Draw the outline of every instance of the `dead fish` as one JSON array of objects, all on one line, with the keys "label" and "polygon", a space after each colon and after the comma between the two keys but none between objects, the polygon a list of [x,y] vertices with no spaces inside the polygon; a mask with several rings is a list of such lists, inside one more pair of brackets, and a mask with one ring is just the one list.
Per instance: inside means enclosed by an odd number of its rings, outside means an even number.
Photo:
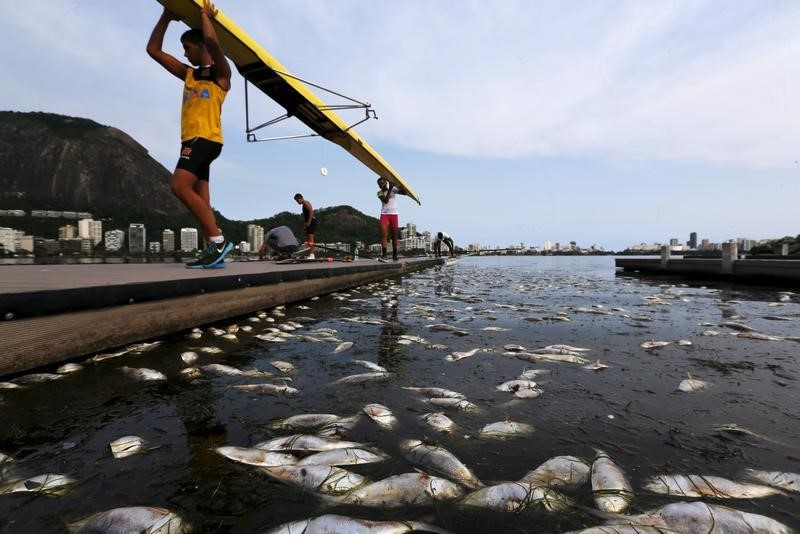
[{"label": "dead fish", "polygon": [[340,436],[353,429],[361,418],[360,413],[353,416],[340,418],[338,421],[331,422],[324,425],[317,430],[316,434],[320,436],[331,437]]},{"label": "dead fish", "polygon": [[457,361],[469,357],[473,356],[481,350],[480,348],[476,348],[468,351],[458,352],[453,352],[448,355],[444,358],[447,361]]},{"label": "dead fish", "polygon": [[606,364],[602,364],[599,359],[594,363],[588,364],[583,366],[584,369],[597,371],[606,368],[610,367]]},{"label": "dead fish", "polygon": [[712,330],[706,330],[701,333],[702,336],[710,337],[714,337],[720,334],[719,333],[719,332]]},{"label": "dead fish", "polygon": [[402,387],[401,389],[429,396],[430,397],[452,398],[459,399],[465,399],[466,396],[458,392],[447,389],[435,387]]},{"label": "dead fish", "polygon": [[[620,532],[679,532],[683,534],[720,534],[727,533],[758,534],[793,534],[793,529],[766,516],[744,512],[724,506],[695,501],[670,504],[658,509],[642,514],[630,516],[620,516],[608,522],[602,527],[598,527],[597,533],[610,533],[617,532],[616,527],[634,527]],[[647,527],[649,530],[639,530]]]},{"label": "dead fish", "polygon": [[153,342],[145,342],[133,344],[125,347],[126,352],[139,353],[149,351],[154,349],[161,345],[164,341],[157,341]]},{"label": "dead fish", "polygon": [[666,346],[671,344],[673,342],[667,341],[660,341],[652,340],[650,341],[644,342],[640,344],[640,347],[647,350],[659,348]]},{"label": "dead fish", "polygon": [[504,351],[515,352],[523,352],[527,350],[526,348],[520,345],[516,344],[507,344],[503,346]]},{"label": "dead fish", "polygon": [[402,334],[397,338],[421,344],[426,344],[427,342],[428,341],[423,338],[418,336]]},{"label": "dead fish", "polygon": [[63,374],[45,373],[34,373],[30,374],[24,375],[15,378],[10,381],[16,384],[27,384],[47,382],[64,378]]},{"label": "dead fish", "polygon": [[741,434],[764,440],[769,442],[787,446],[785,443],[760,433],[758,433],[733,423],[728,423],[724,424],[720,424],[713,426],[714,430],[722,431],[734,434]]},{"label": "dead fish", "polygon": [[751,469],[744,469],[744,475],[750,479],[777,488],[794,492],[800,492],[800,473],[795,473],[775,471],[766,471]]},{"label": "dead fish", "polygon": [[220,376],[237,376],[260,377],[270,377],[275,376],[271,373],[266,371],[256,370],[241,370],[235,367],[222,364],[209,364],[199,368],[207,373]]},{"label": "dead fish", "polygon": [[232,388],[243,391],[253,392],[258,394],[277,395],[279,394],[292,395],[299,393],[298,389],[285,385],[280,385],[265,383],[261,384],[251,384],[233,385]]},{"label": "dead fish", "polygon": [[550,370],[546,369],[525,369],[518,378],[520,380],[534,380],[538,377],[542,375],[550,373]]},{"label": "dead fish", "polygon": [[195,380],[201,378],[203,375],[199,368],[193,367],[188,367],[181,370],[180,373],[181,377],[187,380]]},{"label": "dead fish", "polygon": [[221,348],[214,346],[205,346],[198,349],[197,350],[199,351],[208,354],[220,354],[224,352]]},{"label": "dead fish", "polygon": [[659,475],[648,478],[643,485],[645,489],[652,492],[671,496],[690,497],[739,498],[756,498],[783,493],[779,489],[764,485],[736,482],[721,477],[697,475],[679,475]]},{"label": "dead fish", "polygon": [[338,353],[346,351],[353,347],[354,343],[349,341],[345,341],[337,345],[333,352]]},{"label": "dead fish", "polygon": [[129,352],[126,348],[122,350],[111,353],[106,353],[98,354],[86,360],[87,363],[97,363],[105,360],[114,358],[122,356]]},{"label": "dead fish", "polygon": [[367,415],[376,423],[381,427],[385,429],[395,429],[399,423],[398,421],[389,408],[381,404],[373,403],[363,407],[363,411]]},{"label": "dead fish", "polygon": [[441,398],[437,397],[425,400],[426,403],[440,407],[457,409],[463,411],[475,411],[479,408],[474,404],[464,399],[452,398]]},{"label": "dead fish", "polygon": [[534,432],[534,428],[532,425],[508,420],[487,424],[479,431],[479,438],[500,439],[528,436]]},{"label": "dead fish", "polygon": [[746,324],[740,322],[732,321],[727,321],[719,324],[720,327],[725,327],[741,331],[747,331],[752,332],[756,330],[756,329]]},{"label": "dead fish", "polygon": [[445,448],[422,442],[421,440],[407,439],[400,442],[399,447],[402,454],[408,461],[421,467],[426,471],[432,470],[451,480],[471,489],[483,488],[483,484],[474,473],[461,462],[458,458]]},{"label": "dead fish", "polygon": [[602,450],[596,449],[596,457],[593,463],[591,472],[592,490],[597,508],[602,511],[620,513],[627,509],[634,495],[630,484],[621,468]]},{"label": "dead fish", "polygon": [[360,365],[369,369],[372,371],[377,372],[388,373],[388,370],[384,367],[372,362],[364,360],[351,360],[354,364]]},{"label": "dead fish", "polygon": [[543,392],[534,381],[522,379],[518,379],[516,380],[511,380],[497,386],[496,389],[499,391],[508,392],[512,392],[519,398],[538,398]]},{"label": "dead fish", "polygon": [[59,495],[66,493],[68,487],[76,481],[63,474],[59,474],[47,473],[24,480],[9,483],[0,487],[0,494],[5,494],[25,492],[46,494]]},{"label": "dead fish", "polygon": [[557,456],[547,460],[535,469],[529,472],[519,480],[519,482],[539,486],[549,487],[562,486],[569,489],[576,489],[588,482],[590,478],[591,468],[585,461],[573,456]]},{"label": "dead fish", "polygon": [[0,382],[0,389],[18,389],[23,387],[13,382]]},{"label": "dead fish", "polygon": [[160,381],[168,379],[163,373],[149,368],[133,368],[126,366],[119,368],[129,377],[138,381]]},{"label": "dead fish", "polygon": [[334,466],[351,465],[358,465],[376,463],[389,459],[389,456],[384,453],[363,448],[344,448],[318,452],[306,457],[296,463],[297,466],[312,465],[330,465]]},{"label": "dead fish", "polygon": [[436,412],[432,413],[427,413],[420,416],[419,418],[435,430],[446,433],[454,431],[456,428],[456,424],[442,412]]},{"label": "dead fish", "polygon": [[539,354],[524,352],[519,353],[508,353],[506,354],[527,361],[541,361],[567,363],[586,364],[590,362],[582,357],[574,355],[566,354],[546,353],[548,354]]},{"label": "dead fish", "polygon": [[180,355],[181,360],[187,365],[191,365],[195,363],[199,359],[199,355],[193,351],[184,351]]},{"label": "dead fish", "polygon": [[483,508],[503,512],[519,513],[529,510],[539,508],[552,512],[564,510],[571,506],[571,500],[554,489],[518,482],[506,482],[477,490],[464,497],[458,504],[462,506]]},{"label": "dead fish", "polygon": [[116,458],[125,458],[136,454],[143,451],[146,441],[138,436],[130,435],[128,436],[124,436],[113,441],[109,445],[113,455]]},{"label": "dead fish", "polygon": [[743,338],[756,340],[767,341],[779,341],[783,339],[781,337],[773,336],[768,335],[757,332],[738,332],[730,334],[739,338]]},{"label": "dead fish", "polygon": [[435,534],[449,534],[448,532],[433,525],[417,521],[381,521],[351,518],[346,516],[327,514],[314,518],[289,522],[268,531],[266,534],[318,534],[341,533],[376,534],[405,534],[411,532],[429,532]]},{"label": "dead fish", "polygon": [[215,448],[215,452],[235,462],[253,466],[268,467],[295,464],[298,458],[290,454],[281,453],[269,451],[258,448],[252,448],[232,446],[224,446]]},{"label": "dead fish", "polygon": [[288,362],[282,361],[271,361],[271,365],[280,371],[285,373],[289,373],[295,371],[296,367],[292,364]]},{"label": "dead fish", "polygon": [[59,374],[67,374],[79,371],[85,367],[83,365],[76,363],[68,363],[59,367],[56,372]]},{"label": "dead fish", "polygon": [[389,508],[412,505],[429,506],[440,501],[448,501],[456,499],[463,495],[463,491],[459,485],[446,479],[433,476],[422,473],[406,473],[393,476],[356,489],[343,496],[336,499],[332,503]]},{"label": "dead fish", "polygon": [[319,451],[346,448],[363,448],[363,444],[359,443],[328,438],[314,435],[304,434],[293,435],[275,438],[267,441],[258,443],[254,447],[260,449],[274,451]]},{"label": "dead fish", "polygon": [[183,521],[179,516],[164,508],[148,507],[122,507],[98,513],[87,518],[68,524],[70,531],[79,534],[104,533],[129,533],[158,534],[183,534],[191,531],[191,526]]},{"label": "dead fish", "polygon": [[364,373],[342,377],[332,382],[332,384],[353,384],[366,382],[387,380],[391,375],[391,373],[383,372],[371,372],[369,373]]},{"label": "dead fish", "polygon": [[677,340],[677,345],[686,347],[687,346],[692,346],[692,342],[689,340],[679,340],[678,342]]},{"label": "dead fish", "polygon": [[677,390],[683,392],[697,392],[702,391],[710,387],[710,383],[702,380],[692,378],[691,374],[687,372],[687,379],[682,380],[678,386]]},{"label": "dead fish", "polygon": [[432,331],[454,331],[459,329],[454,326],[441,323],[436,324],[432,324],[426,326]]},{"label": "dead fish", "polygon": [[292,416],[274,421],[270,426],[271,428],[294,429],[312,429],[340,420],[340,416],[333,414],[301,414]]},{"label": "dead fish", "polygon": [[510,331],[510,328],[501,327],[493,326],[488,326],[481,329],[481,330],[485,331],[496,332],[501,332]]}]

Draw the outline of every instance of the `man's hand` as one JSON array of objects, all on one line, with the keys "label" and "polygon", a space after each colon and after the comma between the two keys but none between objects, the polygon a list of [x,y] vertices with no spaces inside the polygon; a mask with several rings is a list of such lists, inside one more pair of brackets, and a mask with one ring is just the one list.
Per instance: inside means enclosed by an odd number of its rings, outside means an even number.
[{"label": "man's hand", "polygon": [[218,14],[218,10],[210,0],[204,0],[204,4],[201,10],[201,14],[206,14],[209,18],[213,19]]}]

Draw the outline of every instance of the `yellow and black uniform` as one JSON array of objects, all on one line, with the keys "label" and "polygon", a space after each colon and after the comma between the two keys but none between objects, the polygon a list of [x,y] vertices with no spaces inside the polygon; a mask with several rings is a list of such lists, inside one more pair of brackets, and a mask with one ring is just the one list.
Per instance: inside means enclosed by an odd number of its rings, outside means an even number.
[{"label": "yellow and black uniform", "polygon": [[181,152],[177,167],[192,172],[201,180],[208,180],[210,163],[221,154],[223,140],[221,122],[222,105],[227,93],[215,81],[213,65],[194,69],[188,68],[186,73],[181,114]]}]

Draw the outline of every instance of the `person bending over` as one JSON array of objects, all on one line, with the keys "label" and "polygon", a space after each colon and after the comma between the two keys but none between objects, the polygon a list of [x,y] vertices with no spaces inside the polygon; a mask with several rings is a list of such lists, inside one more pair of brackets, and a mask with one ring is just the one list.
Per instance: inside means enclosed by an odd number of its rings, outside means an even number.
[{"label": "person bending over", "polygon": [[442,231],[438,232],[433,244],[435,256],[437,257],[441,257],[441,249],[443,243],[448,247],[449,253],[449,257],[454,257],[454,245],[452,237],[446,233]]}]

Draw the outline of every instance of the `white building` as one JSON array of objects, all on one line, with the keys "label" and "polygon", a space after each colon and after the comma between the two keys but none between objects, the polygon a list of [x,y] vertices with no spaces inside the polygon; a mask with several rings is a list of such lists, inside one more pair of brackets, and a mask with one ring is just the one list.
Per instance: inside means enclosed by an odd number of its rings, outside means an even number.
[{"label": "white building", "polygon": [[161,242],[157,241],[153,241],[148,243],[148,249],[150,253],[157,254],[161,252]]},{"label": "white building", "polygon": [[186,252],[190,252],[194,251],[198,249],[198,233],[196,228],[181,228],[180,235],[181,251]]},{"label": "white building", "polygon": [[[247,227],[247,241],[249,244],[250,249],[248,250],[256,251],[260,250],[261,247],[264,242],[264,237],[265,233],[263,227],[258,225],[248,224]],[[246,252],[243,249],[242,252]]]},{"label": "white building", "polygon": [[87,219],[80,219],[78,222],[78,237],[82,239],[91,239],[93,247],[101,242],[103,238],[102,225],[102,221]]},{"label": "white building", "polygon": [[104,233],[105,241],[105,249],[108,251],[117,251],[121,250],[124,244],[125,234],[122,230],[117,229],[115,230],[108,231]]},{"label": "white building", "polygon": [[169,229],[165,229],[162,233],[162,248],[164,252],[173,252],[175,249],[175,233]]},{"label": "white building", "polygon": [[145,252],[146,242],[146,230],[144,225],[140,223],[132,223],[129,225],[128,238],[128,248],[130,252]]},{"label": "white building", "polygon": [[2,227],[4,228],[0,228],[0,244],[6,252],[15,252],[17,248],[17,231],[11,228],[6,228]]},{"label": "white building", "polygon": [[75,226],[71,225],[66,225],[59,228],[59,239],[72,239],[76,237],[76,230]]}]

